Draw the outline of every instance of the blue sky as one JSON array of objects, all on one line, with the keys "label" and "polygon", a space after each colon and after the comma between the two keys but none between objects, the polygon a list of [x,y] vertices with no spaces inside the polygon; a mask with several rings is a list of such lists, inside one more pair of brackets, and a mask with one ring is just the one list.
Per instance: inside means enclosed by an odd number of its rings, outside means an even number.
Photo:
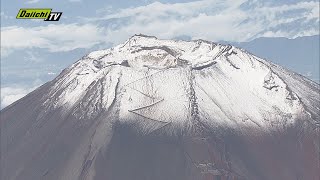
[{"label": "blue sky", "polygon": [[[8,93],[1,93],[1,106],[7,105],[41,84],[53,78],[64,68],[79,58],[92,50],[108,48],[124,41],[134,34],[142,33],[168,39],[183,37],[189,39],[204,39],[214,41],[228,41],[237,42],[250,41],[260,37],[279,37],[294,38],[319,34],[319,1],[281,0],[264,1],[260,0],[213,0],[191,1],[184,0],[176,1],[169,1],[135,0],[129,1],[121,0],[113,1],[81,0],[1,0],[1,90]],[[19,9],[28,8],[51,8],[55,11],[64,12],[59,22],[46,22],[42,20],[28,20],[14,19]],[[9,92],[17,92],[12,94]]]}]

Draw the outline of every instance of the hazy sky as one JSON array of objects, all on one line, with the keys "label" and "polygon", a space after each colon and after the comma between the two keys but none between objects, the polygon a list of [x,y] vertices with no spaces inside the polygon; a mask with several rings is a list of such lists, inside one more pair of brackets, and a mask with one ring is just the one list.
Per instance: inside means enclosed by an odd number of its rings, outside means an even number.
[{"label": "hazy sky", "polygon": [[[154,35],[160,38],[176,38],[205,39],[213,41],[231,41],[235,42],[248,41],[261,37],[281,37],[294,38],[302,36],[319,35],[319,1],[281,0],[273,0],[269,1],[257,0],[213,0],[191,1],[184,0],[168,1],[135,0],[129,1],[121,0],[113,1],[81,0],[1,0],[1,59],[2,81],[1,106],[7,105],[39,85],[56,76],[59,71],[64,68],[77,58],[94,49],[103,49],[122,42],[134,34],[139,33]],[[64,12],[59,22],[51,22],[40,20],[30,20],[14,19],[19,9],[28,8],[51,8],[55,11]]]}]

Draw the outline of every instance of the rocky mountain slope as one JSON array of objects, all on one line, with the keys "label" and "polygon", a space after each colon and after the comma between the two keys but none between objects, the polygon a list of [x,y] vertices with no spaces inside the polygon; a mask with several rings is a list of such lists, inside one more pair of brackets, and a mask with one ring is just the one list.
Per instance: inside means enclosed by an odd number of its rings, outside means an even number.
[{"label": "rocky mountain slope", "polygon": [[320,105],[319,84],[277,65],[255,56],[241,49],[228,45],[223,45],[202,40],[187,41],[160,40],[155,37],[135,35],[124,43],[110,49],[92,52],[81,59],[65,70],[51,82],[45,84],[20,100],[1,111],[1,179],[8,180],[16,179],[31,180],[43,179],[62,180],[82,179],[91,180],[211,180],[215,179],[278,180],[318,180],[320,175]]}]

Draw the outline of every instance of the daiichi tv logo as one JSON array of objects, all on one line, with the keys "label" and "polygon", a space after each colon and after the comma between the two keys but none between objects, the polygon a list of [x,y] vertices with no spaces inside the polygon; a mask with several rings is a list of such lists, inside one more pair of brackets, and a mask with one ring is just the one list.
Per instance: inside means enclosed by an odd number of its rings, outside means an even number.
[{"label": "daiichi tv logo", "polygon": [[46,8],[43,9],[39,8],[23,8],[21,9],[20,9],[16,17],[18,19],[44,19],[44,21],[59,21],[61,16],[62,16],[62,12],[52,12],[52,9]]}]

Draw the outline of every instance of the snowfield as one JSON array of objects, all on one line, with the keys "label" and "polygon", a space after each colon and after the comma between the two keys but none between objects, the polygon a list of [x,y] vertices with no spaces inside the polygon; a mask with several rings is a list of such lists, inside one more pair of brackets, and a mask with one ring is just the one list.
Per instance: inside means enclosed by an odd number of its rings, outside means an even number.
[{"label": "snowfield", "polygon": [[[227,45],[218,44],[201,40],[187,42],[185,41],[161,40],[154,37],[139,35],[135,35],[124,43],[110,49],[92,52],[73,65],[70,69],[56,84],[52,90],[64,88],[64,93],[58,97],[56,106],[63,106],[68,109],[73,107],[79,99],[83,99],[90,87],[100,83],[101,93],[96,95],[102,100],[94,105],[107,110],[110,106],[117,93],[120,109],[119,115],[120,119],[129,123],[138,123],[146,133],[163,126],[166,122],[181,128],[192,127],[192,123],[198,123],[193,120],[195,116],[209,126],[223,125],[241,127],[254,127],[265,130],[275,127],[290,125],[295,123],[299,116],[310,116],[318,111],[306,108],[302,99],[309,93],[307,88],[296,92],[291,90],[293,78],[285,82],[277,72],[277,68],[270,63],[251,54],[241,49]],[[317,84],[308,83],[315,88],[320,88]],[[87,109],[91,112],[98,109]],[[190,112],[195,108],[197,112]],[[55,92],[49,95],[54,96]],[[207,123],[206,119],[211,119]]]},{"label": "snowfield", "polygon": [[309,179],[316,180],[320,175],[320,133],[320,85],[300,75],[231,45],[224,45],[202,40],[188,41],[162,40],[147,35],[134,35],[124,43],[109,49],[96,51],[89,53],[64,71],[52,81],[42,86],[20,100],[1,111],[1,179],[8,180],[22,179],[26,180],[47,179],[58,180],[100,180],[104,179],[119,180],[164,180],[208,180],[218,179],[275,180]]}]

